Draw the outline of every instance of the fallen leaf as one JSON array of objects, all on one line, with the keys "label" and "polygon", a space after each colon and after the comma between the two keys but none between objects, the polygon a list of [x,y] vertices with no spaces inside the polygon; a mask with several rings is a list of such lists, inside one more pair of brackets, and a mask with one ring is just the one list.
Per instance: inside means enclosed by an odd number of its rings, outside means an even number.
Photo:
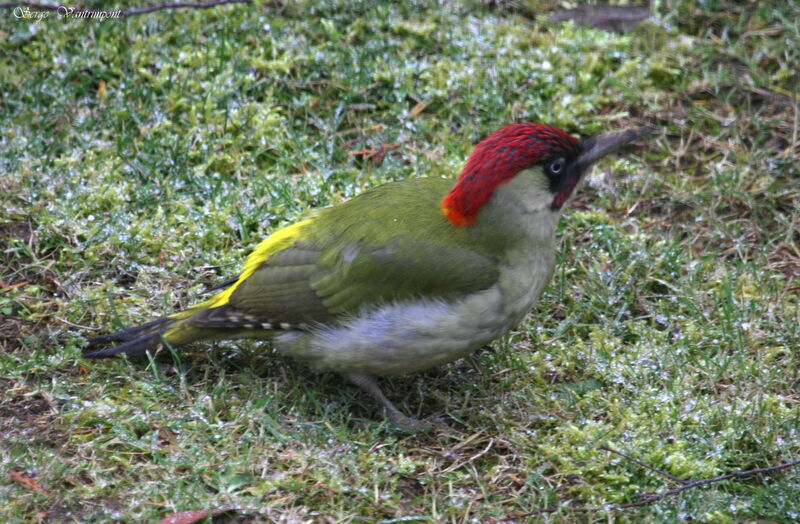
[{"label": "fallen leaf", "polygon": [[157,522],[157,524],[192,524],[206,518],[211,515],[219,513],[221,510],[187,510],[189,511],[178,512]]},{"label": "fallen leaf", "polygon": [[430,105],[431,101],[421,101],[415,105],[412,109],[409,114],[410,117],[415,117],[421,113]]},{"label": "fallen leaf", "polygon": [[243,510],[235,507],[225,506],[211,510],[188,510],[176,513],[158,521],[156,524],[193,524],[208,517],[212,517],[223,514],[240,513],[247,513],[247,510]]},{"label": "fallen leaf", "polygon": [[1,289],[4,291],[9,291],[19,287],[25,286],[29,284],[29,282],[25,281],[24,281],[11,285],[6,285],[4,281],[0,286],[0,290]]},{"label": "fallen leaf", "polygon": [[348,152],[348,156],[361,156],[365,159],[368,159],[378,153],[378,151],[370,148],[363,148],[358,150]]},{"label": "fallen leaf", "polygon": [[32,490],[37,493],[46,494],[39,484],[37,483],[35,479],[28,475],[12,469],[9,472],[10,477],[15,481],[28,487]]},{"label": "fallen leaf", "polygon": [[387,152],[395,149],[399,148],[399,144],[387,144],[383,143],[380,147],[376,154],[375,154],[371,160],[371,165],[374,167],[378,167],[383,161]]}]

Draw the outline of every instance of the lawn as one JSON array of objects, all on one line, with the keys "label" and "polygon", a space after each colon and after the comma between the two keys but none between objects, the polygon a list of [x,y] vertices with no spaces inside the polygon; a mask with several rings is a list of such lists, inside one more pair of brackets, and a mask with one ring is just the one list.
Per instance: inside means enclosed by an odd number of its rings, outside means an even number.
[{"label": "lawn", "polygon": [[[547,19],[560,2],[355,2],[336,0],[231,4],[208,9],[166,10],[118,19],[19,18],[11,8],[0,9],[0,520],[6,522],[154,522],[180,511],[228,508],[215,521],[338,522],[608,521],[793,522],[800,518],[800,466],[697,486],[638,507],[619,508],[691,482],[800,459],[800,136],[799,126],[800,7],[793,2],[655,1],[653,18],[629,33],[616,33]],[[545,122],[582,137],[649,123],[658,131],[619,157],[602,160],[559,224],[561,244],[555,276],[539,304],[516,330],[475,356],[426,373],[383,380],[385,393],[404,411],[420,417],[448,413],[449,428],[413,436],[384,424],[372,400],[336,375],[316,374],[278,356],[267,342],[243,341],[202,344],[154,359],[85,361],[80,356],[88,338],[159,317],[203,299],[203,290],[235,275],[247,254],[274,230],[381,183],[418,176],[456,176],[475,143],[506,122]]]}]

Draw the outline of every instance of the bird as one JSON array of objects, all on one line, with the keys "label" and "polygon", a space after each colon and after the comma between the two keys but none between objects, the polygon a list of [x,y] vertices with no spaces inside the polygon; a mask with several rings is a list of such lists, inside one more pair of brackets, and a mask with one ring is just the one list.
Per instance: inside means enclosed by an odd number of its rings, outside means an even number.
[{"label": "bird", "polygon": [[430,422],[405,415],[384,394],[376,378],[418,372],[463,358],[514,328],[534,306],[553,275],[557,246],[555,230],[560,216],[594,162],[646,134],[646,128],[632,128],[616,133],[579,139],[558,128],[534,122],[508,124],[491,133],[476,145],[457,179],[439,177],[417,178],[383,184],[277,231],[262,241],[246,259],[239,276],[223,283],[211,297],[184,310],[147,323],[91,339],[83,356],[96,359],[119,355],[138,356],[201,341],[244,338],[271,340],[277,352],[322,372],[336,372],[373,397],[392,426],[413,432],[430,429]]}]

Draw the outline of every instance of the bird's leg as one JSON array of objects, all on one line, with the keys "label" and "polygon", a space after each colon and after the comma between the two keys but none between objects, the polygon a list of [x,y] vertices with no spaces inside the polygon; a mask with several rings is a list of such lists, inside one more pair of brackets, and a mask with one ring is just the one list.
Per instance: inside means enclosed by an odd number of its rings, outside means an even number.
[{"label": "bird's leg", "polygon": [[429,430],[432,426],[424,421],[410,418],[397,409],[391,401],[385,396],[375,380],[372,376],[362,374],[350,373],[344,375],[346,378],[366,392],[382,405],[385,417],[394,425],[403,429],[414,432]]},{"label": "bird's leg", "polygon": [[481,364],[479,355],[485,352],[496,353],[496,349],[490,344],[486,344],[470,354],[465,357],[465,360],[476,373],[480,374],[484,373],[485,369]]}]

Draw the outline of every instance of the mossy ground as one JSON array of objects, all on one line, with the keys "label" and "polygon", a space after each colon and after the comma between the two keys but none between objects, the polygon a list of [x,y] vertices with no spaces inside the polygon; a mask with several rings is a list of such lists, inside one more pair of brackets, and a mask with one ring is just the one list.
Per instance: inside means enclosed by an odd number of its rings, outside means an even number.
[{"label": "mossy ground", "polygon": [[[298,2],[161,12],[119,20],[24,20],[0,10],[0,387],[0,518],[4,521],[153,521],[180,510],[233,506],[249,520],[317,521],[484,521],[555,508],[537,518],[561,521],[795,522],[800,514],[800,483],[796,469],[696,488],[646,508],[575,514],[573,506],[599,507],[638,500],[635,495],[675,486],[663,477],[599,448],[610,446],[682,478],[695,479],[788,461],[800,456],[800,232],[798,108],[800,9],[790,2],[655,1],[656,19],[625,35],[546,21],[550,3],[376,2]],[[245,342],[211,344],[159,361],[84,362],[80,356],[87,337],[148,320],[198,301],[202,289],[232,275],[256,242],[315,208],[335,204],[386,180],[457,174],[475,141],[506,122],[539,120],[585,136],[650,121],[664,130],[623,158],[603,161],[561,223],[558,271],[544,298],[519,329],[473,359],[426,373],[384,381],[386,393],[404,410],[422,416],[448,412],[452,431],[410,436],[382,425],[371,400],[336,376],[316,375],[276,357],[267,343]],[[30,479],[38,489],[10,477],[11,469]]]}]

